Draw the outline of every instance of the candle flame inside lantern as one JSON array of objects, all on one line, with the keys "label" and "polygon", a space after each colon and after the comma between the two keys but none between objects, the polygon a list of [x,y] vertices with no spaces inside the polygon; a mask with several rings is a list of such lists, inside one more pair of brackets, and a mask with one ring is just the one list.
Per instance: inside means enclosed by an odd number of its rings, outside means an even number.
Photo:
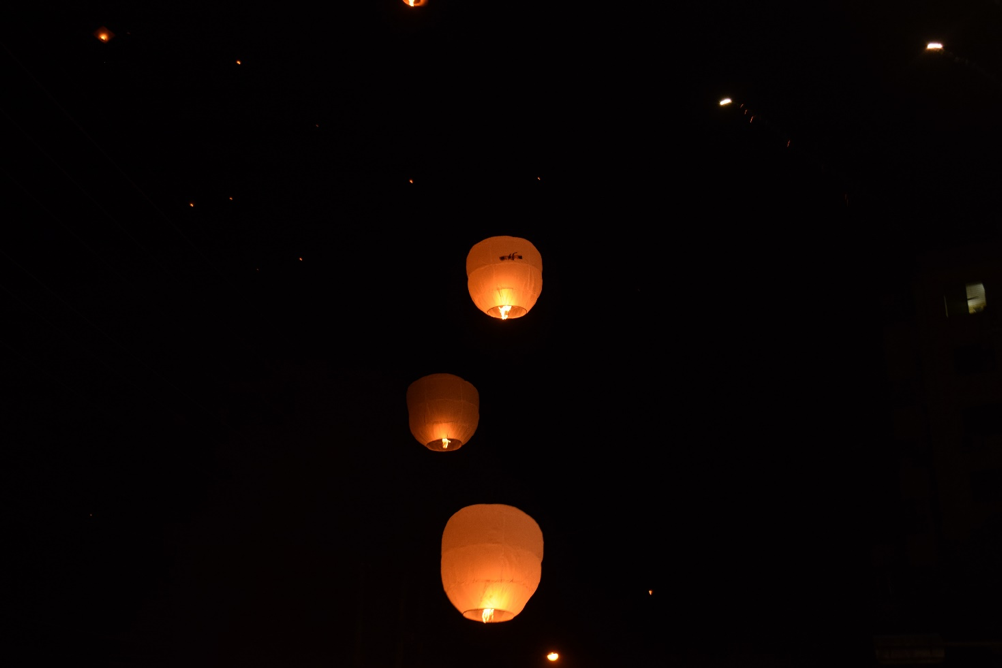
[{"label": "candle flame inside lantern", "polygon": [[484,623],[492,622],[494,615],[494,608],[485,608],[482,613],[482,618]]}]

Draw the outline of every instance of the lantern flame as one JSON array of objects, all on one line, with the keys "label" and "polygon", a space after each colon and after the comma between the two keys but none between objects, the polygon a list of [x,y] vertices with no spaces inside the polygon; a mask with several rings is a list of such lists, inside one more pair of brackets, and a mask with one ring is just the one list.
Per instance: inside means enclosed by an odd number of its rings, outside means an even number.
[{"label": "lantern flame", "polygon": [[547,654],[547,658],[550,662],[555,661],[559,658],[559,654],[556,652],[549,652],[551,653]]},{"label": "lantern flame", "polygon": [[443,449],[447,449],[451,441],[447,438],[442,438],[442,445]]},{"label": "lantern flame", "polygon": [[499,307],[499,312],[502,320],[506,320],[510,311],[512,307],[511,305],[505,305]]},{"label": "lantern flame", "polygon": [[482,619],[484,623],[487,623],[493,621],[494,613],[494,608],[485,608],[482,613]]},{"label": "lantern flame", "polygon": [[942,50],[943,48],[942,43],[936,42],[929,42],[926,47],[926,50]]}]

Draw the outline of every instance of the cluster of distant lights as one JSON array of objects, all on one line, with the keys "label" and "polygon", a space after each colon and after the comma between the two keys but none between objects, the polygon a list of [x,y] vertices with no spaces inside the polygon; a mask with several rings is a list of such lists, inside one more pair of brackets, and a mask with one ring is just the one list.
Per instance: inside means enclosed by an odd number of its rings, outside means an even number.
[{"label": "cluster of distant lights", "polygon": [[[94,31],[94,37],[103,42],[110,42],[115,34],[103,26]],[[404,3],[412,7],[420,7],[426,4],[428,0],[404,0]],[[557,652],[551,652],[545,656],[548,661],[555,661],[561,657]],[[730,97],[720,100],[720,107],[730,103]],[[653,596],[654,592],[652,589],[648,589],[646,594]],[[188,206],[194,209],[194,201],[189,201]],[[406,180],[410,183],[414,183],[414,179],[410,178]],[[237,59],[235,64],[240,65],[243,64]],[[542,180],[540,176],[536,176],[536,180]],[[88,517],[94,517],[94,513],[90,513]],[[301,263],[304,259],[300,257]],[[931,43],[929,48],[933,48]],[[232,201],[232,196],[228,199]]]},{"label": "cluster of distant lights", "polygon": [[[94,36],[100,41],[106,43],[111,41],[115,36],[113,32],[103,26],[94,31]],[[929,42],[926,46],[926,51],[942,51],[944,48],[942,43],[938,42]],[[403,0],[404,3],[411,7],[420,7],[427,4],[427,0]],[[724,107],[733,104],[733,100],[729,97],[724,97],[719,102],[719,106]],[[559,659],[559,654],[555,651],[547,654],[546,658],[553,663]],[[238,58],[235,63],[240,66],[243,62]],[[195,202],[189,202],[189,207],[194,208]],[[408,179],[408,183],[414,184],[414,179]],[[749,118],[749,122],[753,122],[754,114]],[[653,590],[648,590],[649,595],[653,595]],[[299,261],[303,261],[303,257],[298,257]],[[541,176],[536,178],[541,181]],[[790,144],[788,140],[787,144],[788,148]],[[227,198],[232,201],[233,197]]]}]

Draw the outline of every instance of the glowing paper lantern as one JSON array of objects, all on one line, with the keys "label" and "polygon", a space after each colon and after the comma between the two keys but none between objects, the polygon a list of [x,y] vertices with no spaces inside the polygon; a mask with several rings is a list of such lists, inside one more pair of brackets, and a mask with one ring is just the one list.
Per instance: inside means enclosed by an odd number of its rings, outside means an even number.
[{"label": "glowing paper lantern", "polygon": [[543,552],[543,536],[538,524],[529,516],[515,507],[499,504],[479,504],[463,508],[450,518],[443,533],[441,570],[443,586],[450,601],[467,619],[488,623],[508,621],[520,613],[539,585]]},{"label": "glowing paper lantern", "polygon": [[414,381],[408,388],[406,397],[408,409],[410,430],[416,439],[428,448],[435,451],[456,451],[471,438],[475,432],[479,421],[479,393],[472,384],[457,376],[449,374],[432,374]]},{"label": "glowing paper lantern", "polygon": [[106,43],[115,37],[115,34],[103,26],[94,31],[93,35],[102,42]]},{"label": "glowing paper lantern", "polygon": [[422,6],[426,4],[427,0],[403,0],[405,4],[409,5],[411,7],[418,7]]},{"label": "glowing paper lantern", "polygon": [[467,257],[468,288],[473,301],[480,310],[493,317],[502,319],[517,318],[526,314],[536,302],[542,290],[542,262],[540,252],[527,240],[508,236],[490,237],[474,245]]}]

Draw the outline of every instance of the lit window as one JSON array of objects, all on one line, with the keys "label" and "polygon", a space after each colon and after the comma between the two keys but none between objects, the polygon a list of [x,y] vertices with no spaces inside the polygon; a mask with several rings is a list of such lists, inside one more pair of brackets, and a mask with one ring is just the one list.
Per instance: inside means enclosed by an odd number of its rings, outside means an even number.
[{"label": "lit window", "polygon": [[966,291],[968,310],[970,314],[978,313],[984,310],[986,303],[984,285],[981,283],[966,284]]},{"label": "lit window", "polygon": [[986,291],[983,283],[967,283],[948,287],[944,292],[944,305],[947,317],[981,313],[986,308]]}]

